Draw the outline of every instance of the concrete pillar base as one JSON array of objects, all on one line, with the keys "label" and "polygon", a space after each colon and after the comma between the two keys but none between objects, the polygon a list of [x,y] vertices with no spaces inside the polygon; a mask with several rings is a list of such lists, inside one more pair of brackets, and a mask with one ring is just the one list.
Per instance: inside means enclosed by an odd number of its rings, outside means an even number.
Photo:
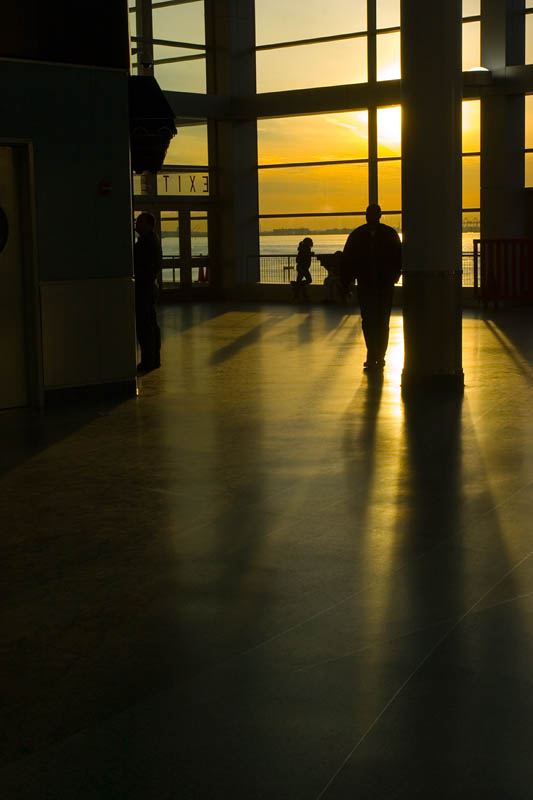
[{"label": "concrete pillar base", "polygon": [[461,271],[429,270],[407,271],[403,275],[403,307],[405,354],[404,368],[402,374],[402,386],[405,390],[416,389],[462,389],[464,382],[461,351],[462,339]]},{"label": "concrete pillar base", "polygon": [[407,375],[402,371],[401,392],[403,399],[410,398],[413,396],[417,396],[421,393],[434,393],[438,394],[447,392],[460,393],[464,393],[464,375],[462,369],[458,373],[447,375],[431,375],[427,376]]}]

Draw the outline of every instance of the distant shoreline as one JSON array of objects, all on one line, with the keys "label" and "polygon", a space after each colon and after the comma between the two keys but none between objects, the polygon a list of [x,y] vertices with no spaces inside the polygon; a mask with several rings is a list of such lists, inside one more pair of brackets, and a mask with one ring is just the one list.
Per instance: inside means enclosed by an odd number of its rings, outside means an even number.
[{"label": "distant shoreline", "polygon": [[[332,235],[347,235],[351,233],[354,228],[345,228],[341,229],[312,230],[304,229],[277,229],[270,231],[264,231],[260,233],[260,237],[267,236],[309,236]],[[468,227],[462,227],[462,233],[480,233],[480,228]],[[161,238],[176,237],[176,231],[165,231],[161,233]],[[191,232],[191,238],[206,238],[206,232]],[[393,226],[396,231],[401,232],[401,228]]]}]

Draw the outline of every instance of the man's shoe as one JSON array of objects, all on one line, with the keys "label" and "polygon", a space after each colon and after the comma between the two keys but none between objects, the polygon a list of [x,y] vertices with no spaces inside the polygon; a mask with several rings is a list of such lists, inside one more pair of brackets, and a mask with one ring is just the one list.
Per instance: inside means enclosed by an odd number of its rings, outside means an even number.
[{"label": "man's shoe", "polygon": [[364,363],[364,369],[367,371],[382,371],[384,367],[385,363],[383,360],[378,360],[376,361],[368,361]]}]

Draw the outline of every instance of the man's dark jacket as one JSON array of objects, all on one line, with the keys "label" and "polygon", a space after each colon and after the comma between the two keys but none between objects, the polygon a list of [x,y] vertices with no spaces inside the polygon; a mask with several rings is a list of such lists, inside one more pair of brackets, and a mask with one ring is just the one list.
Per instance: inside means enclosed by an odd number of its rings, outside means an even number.
[{"label": "man's dark jacket", "polygon": [[137,288],[141,289],[153,286],[162,265],[162,255],[161,246],[157,235],[153,232],[149,232],[139,237],[134,246],[134,271]]},{"label": "man's dark jacket", "polygon": [[355,229],[349,236],[344,247],[341,272],[341,280],[346,287],[357,278],[358,285],[366,287],[381,287],[395,284],[401,275],[401,241],[396,231],[389,226],[379,223],[373,236],[367,223]]}]

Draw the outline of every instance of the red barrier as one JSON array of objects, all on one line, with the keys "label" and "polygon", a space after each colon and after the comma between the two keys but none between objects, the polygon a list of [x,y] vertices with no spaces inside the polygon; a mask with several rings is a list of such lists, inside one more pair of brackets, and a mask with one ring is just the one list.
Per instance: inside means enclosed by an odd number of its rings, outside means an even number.
[{"label": "red barrier", "polygon": [[533,240],[525,239],[479,239],[474,241],[474,293],[483,303],[508,301],[520,304],[533,304]]}]

